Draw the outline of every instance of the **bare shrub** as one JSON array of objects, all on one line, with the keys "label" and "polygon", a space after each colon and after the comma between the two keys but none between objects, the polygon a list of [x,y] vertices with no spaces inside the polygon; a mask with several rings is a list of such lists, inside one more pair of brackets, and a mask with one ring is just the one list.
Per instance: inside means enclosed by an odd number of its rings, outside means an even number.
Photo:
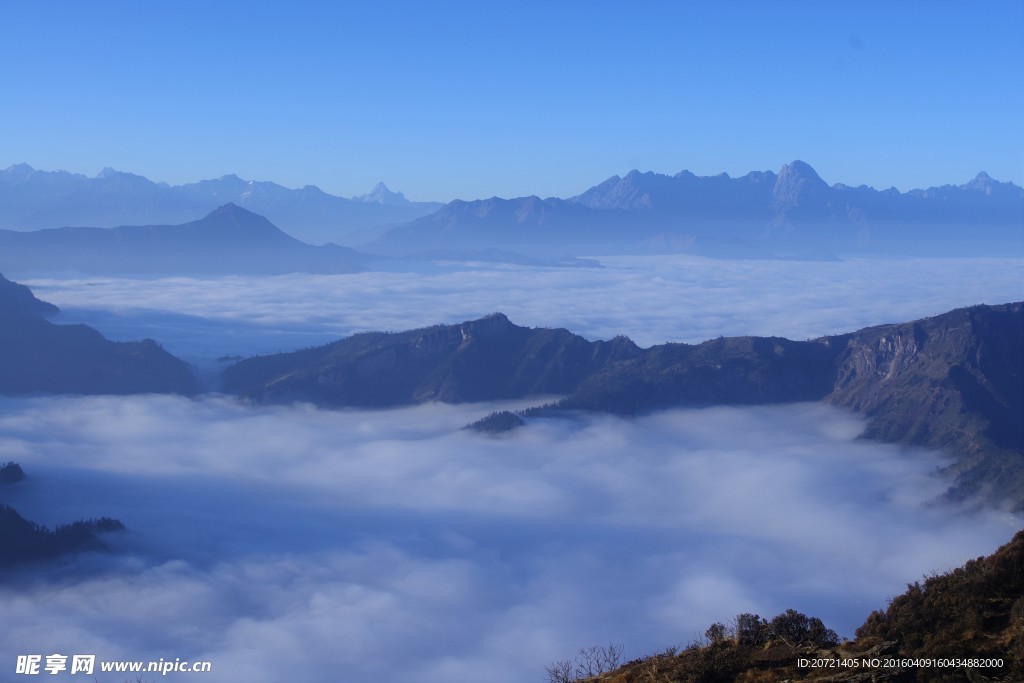
[{"label": "bare shrub", "polygon": [[574,665],[572,661],[568,660],[559,660],[546,667],[546,671],[549,683],[573,683],[576,679],[574,673]]},{"label": "bare shrub", "polygon": [[594,677],[617,668],[621,662],[624,646],[610,643],[606,646],[593,646],[580,649],[574,660],[559,660],[546,667],[549,683],[572,683],[582,679]]}]

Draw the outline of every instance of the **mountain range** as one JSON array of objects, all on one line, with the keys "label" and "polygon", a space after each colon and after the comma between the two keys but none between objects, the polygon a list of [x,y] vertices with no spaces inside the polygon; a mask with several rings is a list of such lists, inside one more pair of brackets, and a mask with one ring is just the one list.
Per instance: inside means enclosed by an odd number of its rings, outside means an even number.
[{"label": "mountain range", "polygon": [[734,179],[725,174],[702,177],[684,170],[673,176],[635,170],[606,180],[571,198],[493,198],[449,203],[410,202],[381,183],[368,194],[349,199],[329,195],[312,186],[292,190],[270,182],[247,181],[233,175],[173,187],[107,168],[94,178],[63,172],[37,171],[22,163],[0,172],[0,227],[19,231],[76,226],[168,225],[194,222],[217,207],[231,203],[266,217],[290,235],[309,244],[331,242],[386,256],[491,250],[519,252],[534,257],[561,257],[566,255],[681,252],[710,257],[831,259],[848,254],[907,256],[1024,255],[1024,189],[1012,183],[996,181],[983,172],[967,183],[904,192],[826,183],[809,164],[798,160],[784,165],[778,172],[756,171]]},{"label": "mountain range", "polygon": [[976,306],[909,323],[883,326],[807,341],[760,337],[719,338],[696,345],[667,344],[641,349],[625,337],[593,342],[561,329],[530,329],[516,326],[500,313],[468,322],[397,333],[363,333],[322,347],[245,359],[224,371],[225,390],[259,403],[306,401],[323,406],[381,407],[434,401],[457,402],[512,399],[547,394],[566,395],[559,402],[525,411],[525,417],[541,417],[579,409],[631,415],[673,406],[748,405],[820,400],[849,408],[868,417],[867,438],[943,449],[957,456],[955,485],[949,495],[959,499],[987,497],[984,503],[1003,502],[1024,510],[1024,303]]},{"label": "mountain range", "polygon": [[569,199],[529,197],[451,202],[437,212],[392,229],[361,249],[396,255],[424,249],[493,247],[527,252],[616,253],[684,252],[713,257],[760,258],[776,256],[826,258],[835,253],[909,255],[1024,254],[1024,188],[995,180],[981,172],[969,183],[906,192],[827,184],[807,162],[793,161],[776,173],[760,170],[735,179],[724,174],[702,178],[686,171],[673,176],[633,171],[623,177],[615,176]]},{"label": "mountain range", "polygon": [[400,224],[437,210],[442,204],[434,202],[412,202],[380,183],[367,194],[349,199],[328,194],[311,185],[298,189],[289,189],[272,182],[245,180],[234,174],[177,186],[153,182],[145,177],[108,168],[93,177],[61,171],[42,171],[25,164],[18,164],[0,171],[0,229],[35,230],[73,226],[106,227],[151,224],[177,224],[195,221],[222,205],[232,203],[264,216],[297,238],[313,244],[331,242],[343,244],[370,239],[390,226]]}]

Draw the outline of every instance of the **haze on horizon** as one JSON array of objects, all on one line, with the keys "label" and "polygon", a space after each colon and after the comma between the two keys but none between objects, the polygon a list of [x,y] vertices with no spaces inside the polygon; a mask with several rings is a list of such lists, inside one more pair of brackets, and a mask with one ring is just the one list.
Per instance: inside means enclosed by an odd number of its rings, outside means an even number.
[{"label": "haze on horizon", "polygon": [[180,3],[168,8],[120,1],[89,7],[48,2],[6,7],[0,27],[0,59],[19,68],[4,70],[0,125],[19,134],[5,143],[0,167],[20,163],[93,175],[108,166],[176,185],[229,174],[296,187],[312,184],[340,197],[362,194],[382,180],[414,201],[526,196],[573,196],[602,179],[634,169],[673,174],[685,169],[701,175],[773,170],[796,158],[810,162],[828,182],[909,189],[965,182],[981,170],[1000,180],[1024,184],[1024,135],[1016,119],[1024,104],[1024,45],[1020,37],[1024,6],[1003,0],[977,7],[955,3],[843,5],[797,2],[768,7],[753,3],[709,6],[654,2],[624,8],[610,3],[534,3],[483,7],[460,2],[438,8],[398,2],[364,8],[315,3],[301,8],[236,3]]}]

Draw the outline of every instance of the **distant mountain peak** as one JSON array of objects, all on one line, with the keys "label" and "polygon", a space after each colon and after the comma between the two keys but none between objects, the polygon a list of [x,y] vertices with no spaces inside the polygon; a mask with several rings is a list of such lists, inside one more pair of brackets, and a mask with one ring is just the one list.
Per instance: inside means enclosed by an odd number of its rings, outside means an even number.
[{"label": "distant mountain peak", "polygon": [[975,178],[964,185],[965,188],[983,191],[988,193],[997,182],[985,172],[981,170],[975,177]]},{"label": "distant mountain peak", "polygon": [[229,202],[218,207],[207,214],[202,220],[228,217],[239,218],[250,218],[265,221],[265,218],[232,202]]},{"label": "distant mountain peak", "polygon": [[382,181],[377,183],[369,193],[359,196],[353,197],[354,200],[363,202],[394,206],[405,206],[412,203],[400,192],[393,192]]},{"label": "distant mountain peak", "polygon": [[3,171],[6,174],[21,176],[26,176],[36,171],[33,167],[26,163],[18,163],[9,167]]},{"label": "distant mountain peak", "polygon": [[778,179],[787,178],[795,178],[804,179],[813,183],[825,185],[826,184],[811,165],[801,160],[795,160],[787,164],[784,164],[778,175]]},{"label": "distant mountain peak", "polygon": [[119,180],[132,182],[136,184],[149,185],[154,183],[143,176],[127,172],[119,171],[111,167],[105,167],[94,178],[98,180],[111,180],[115,179]]},{"label": "distant mountain peak", "polygon": [[477,324],[485,324],[495,326],[515,326],[506,315],[500,312],[493,312],[475,321],[468,321]]},{"label": "distant mountain peak", "polygon": [[286,237],[290,242],[292,238],[281,231],[265,217],[243,208],[232,202],[229,202],[215,209],[195,223],[208,226],[213,229],[220,230],[229,230],[233,233],[240,231],[248,235],[260,234],[278,237]]},{"label": "distant mountain peak", "polygon": [[772,209],[781,214],[793,209],[804,203],[806,198],[828,190],[828,185],[808,163],[797,160],[783,166],[776,177],[773,193]]}]

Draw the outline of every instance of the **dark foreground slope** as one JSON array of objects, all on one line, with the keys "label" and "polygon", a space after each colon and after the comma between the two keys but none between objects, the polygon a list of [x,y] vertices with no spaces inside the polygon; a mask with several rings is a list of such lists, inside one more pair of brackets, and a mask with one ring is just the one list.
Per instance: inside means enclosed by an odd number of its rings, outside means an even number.
[{"label": "dark foreground slope", "polygon": [[68,394],[195,393],[199,387],[187,364],[168,353],[152,340],[133,342],[112,342],[93,329],[84,325],[55,325],[42,316],[56,311],[55,307],[37,299],[24,287],[11,282],[0,276],[0,394],[64,393]]},{"label": "dark foreground slope", "polygon": [[886,610],[873,612],[852,641],[837,645],[835,635],[818,620],[790,610],[768,621],[754,614],[739,614],[729,625],[715,624],[709,627],[704,639],[680,651],[672,649],[593,676],[577,675],[591,650],[582,650],[576,661],[557,662],[548,669],[551,683],[594,681],[605,683],[677,683],[817,681],[871,682],[908,682],[1024,681],[1024,531],[991,556],[975,559],[948,573],[910,584],[906,593],[893,599]]},{"label": "dark foreground slope", "polygon": [[713,624],[703,639],[681,650],[675,648],[635,660],[619,668],[603,666],[608,648],[584,648],[576,658],[559,661],[547,669],[551,683],[591,682],[614,683],[682,683],[804,681],[890,682],[935,681],[1024,681],[1024,532],[1019,532],[1013,540],[990,556],[972,560],[964,566],[907,587],[907,592],[893,599],[887,609],[871,613],[853,641],[841,643],[818,619],[789,609],[768,621],[755,614],[738,614],[729,625]]},{"label": "dark foreground slope", "polygon": [[767,404],[821,400],[850,408],[870,418],[866,436],[886,441],[948,449],[958,457],[956,496],[988,495],[988,502],[1010,499],[1015,507],[1024,507],[1024,304],[995,306],[976,306],[901,325],[887,325],[805,342],[755,337],[720,338],[697,345],[667,344],[641,350],[624,337],[605,342],[591,342],[564,330],[522,329],[498,314],[476,321],[393,334],[361,334],[320,348],[243,360],[225,373],[225,390],[259,402],[308,401],[327,406],[395,406],[434,400],[456,402],[517,398],[543,394],[567,394],[558,404],[527,412],[535,416],[568,409],[635,414],[668,407],[731,404]]}]

